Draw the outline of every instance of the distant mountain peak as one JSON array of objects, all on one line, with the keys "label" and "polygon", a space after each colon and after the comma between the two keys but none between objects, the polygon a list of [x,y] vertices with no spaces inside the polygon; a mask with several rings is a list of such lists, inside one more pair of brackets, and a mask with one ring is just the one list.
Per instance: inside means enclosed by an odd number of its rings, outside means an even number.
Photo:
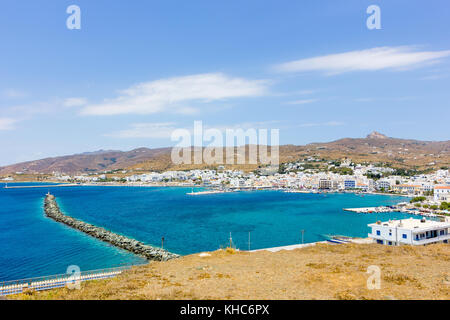
[{"label": "distant mountain peak", "polygon": [[388,137],[387,136],[376,131],[374,131],[368,135],[367,138],[370,139],[388,139]]}]

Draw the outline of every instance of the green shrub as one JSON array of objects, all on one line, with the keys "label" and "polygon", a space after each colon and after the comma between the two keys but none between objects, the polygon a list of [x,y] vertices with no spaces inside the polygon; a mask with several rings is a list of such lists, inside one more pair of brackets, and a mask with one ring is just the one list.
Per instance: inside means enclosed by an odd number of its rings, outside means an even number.
[{"label": "green shrub", "polygon": [[411,201],[410,199],[410,203],[422,202],[426,200],[426,197],[421,196],[419,197],[414,197]]}]

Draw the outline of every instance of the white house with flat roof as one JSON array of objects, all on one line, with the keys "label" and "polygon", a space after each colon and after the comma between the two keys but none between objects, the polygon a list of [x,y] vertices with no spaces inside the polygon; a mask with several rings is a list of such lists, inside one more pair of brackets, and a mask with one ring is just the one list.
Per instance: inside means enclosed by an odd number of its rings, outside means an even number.
[{"label": "white house with flat roof", "polygon": [[379,222],[367,225],[371,228],[371,233],[367,234],[371,238],[378,244],[393,245],[409,244],[410,245],[424,245],[434,243],[449,243],[450,237],[449,228],[450,230],[450,222],[442,222],[430,220],[409,218],[411,219],[397,220],[390,220],[386,222]]},{"label": "white house with flat roof", "polygon": [[434,189],[434,200],[437,201],[450,201],[450,186],[446,185],[442,185],[438,186],[435,186]]}]

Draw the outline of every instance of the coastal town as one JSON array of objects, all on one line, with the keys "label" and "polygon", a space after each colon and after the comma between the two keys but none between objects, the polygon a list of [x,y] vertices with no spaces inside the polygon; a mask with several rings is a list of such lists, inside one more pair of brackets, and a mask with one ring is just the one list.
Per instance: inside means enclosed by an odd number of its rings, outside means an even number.
[{"label": "coastal town", "polygon": [[[405,209],[426,214],[449,214],[450,192],[450,176],[449,169],[445,167],[435,171],[425,172],[418,172],[413,170],[395,169],[388,166],[367,163],[357,164],[348,159],[340,161],[329,161],[312,157],[299,161],[283,164],[279,167],[265,167],[249,172],[241,170],[229,170],[222,166],[218,166],[214,169],[200,169],[181,171],[167,171],[163,172],[143,171],[138,169],[105,171],[97,173],[86,173],[75,175],[69,175],[59,172],[54,172],[38,181],[56,182],[68,184],[97,185],[159,186],[204,187],[206,191],[194,191],[188,194],[196,195],[244,190],[255,190],[276,189],[294,193],[318,193],[339,192],[364,194],[369,193],[400,195],[413,198],[402,205]],[[13,182],[25,172],[16,172],[15,178],[10,176],[1,178],[2,183]],[[400,209],[396,208],[374,208],[370,211],[385,211],[391,209]],[[368,212],[362,209],[355,212]]]}]

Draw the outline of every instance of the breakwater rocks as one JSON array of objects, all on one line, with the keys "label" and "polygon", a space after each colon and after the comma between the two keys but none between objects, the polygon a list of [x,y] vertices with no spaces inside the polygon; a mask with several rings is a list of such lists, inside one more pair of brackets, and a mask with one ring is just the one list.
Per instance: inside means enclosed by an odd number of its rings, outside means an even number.
[{"label": "breakwater rocks", "polygon": [[115,246],[129,251],[142,256],[149,260],[164,261],[179,257],[179,256],[162,249],[150,246],[136,240],[128,238],[124,236],[113,233],[103,228],[92,225],[63,214],[60,209],[56,201],[55,196],[48,194],[47,195],[44,202],[45,215],[56,221],[63,223],[68,226],[81,231],[91,236]]}]

